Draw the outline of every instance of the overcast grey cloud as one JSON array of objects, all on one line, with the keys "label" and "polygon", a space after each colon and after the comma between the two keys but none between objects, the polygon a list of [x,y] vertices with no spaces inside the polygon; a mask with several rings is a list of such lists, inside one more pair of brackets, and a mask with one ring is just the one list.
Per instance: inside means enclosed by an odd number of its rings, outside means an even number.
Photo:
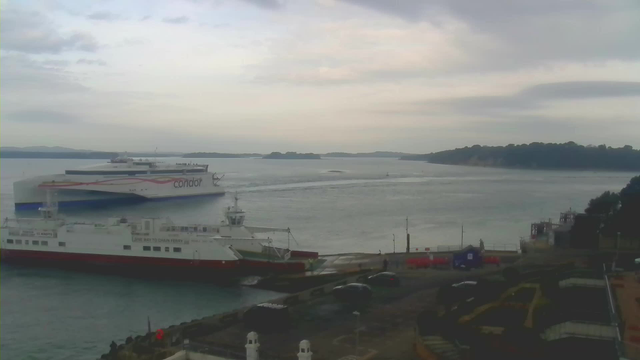
[{"label": "overcast grey cloud", "polygon": [[475,116],[496,115],[544,108],[546,104],[558,101],[605,98],[638,97],[640,102],[640,82],[604,81],[576,81],[574,82],[550,83],[534,85],[523,89],[511,95],[503,96],[472,96],[430,100],[409,104],[406,109],[398,111],[407,113],[454,112]]},{"label": "overcast grey cloud", "polygon": [[[14,100],[27,99],[30,101],[38,101],[37,96],[47,96],[50,94],[62,95],[60,94],[77,94],[89,91],[88,88],[72,80],[69,74],[58,68],[49,66],[50,59],[41,63],[22,54],[15,55],[7,55],[0,57],[0,72],[3,74],[0,77],[0,86],[3,92],[2,101]],[[58,60],[66,64],[67,62],[63,60]]]},{"label": "overcast grey cloud", "polygon": [[77,64],[88,65],[92,65],[105,66],[108,64],[104,61],[99,59],[87,59],[83,58],[76,61]]},{"label": "overcast grey cloud", "polygon": [[[480,35],[485,35],[495,40],[483,49],[475,49],[477,58],[476,65],[479,70],[490,68],[494,65],[510,67],[532,66],[546,61],[567,60],[589,61],[611,59],[640,59],[640,48],[637,44],[636,34],[640,33],[640,2],[623,0],[584,1],[580,0],[567,0],[563,1],[549,0],[532,1],[524,0],[495,0],[477,1],[455,0],[341,0],[346,3],[413,22],[427,21],[440,26],[448,19],[455,19]],[[472,48],[473,43],[465,43]]]},{"label": "overcast grey cloud", "polygon": [[243,0],[243,1],[257,6],[264,9],[271,10],[277,10],[283,8],[285,4],[285,0]]},{"label": "overcast grey cloud", "polygon": [[3,119],[7,121],[27,123],[71,124],[81,122],[76,116],[62,112],[48,111],[29,110],[27,111],[22,111],[10,113],[3,116]]},{"label": "overcast grey cloud", "polygon": [[70,61],[66,60],[59,60],[49,59],[47,60],[43,60],[41,63],[42,65],[56,67],[65,67],[69,65],[70,63]]},{"label": "overcast grey cloud", "polygon": [[75,31],[68,33],[63,33],[59,31],[48,17],[37,11],[5,10],[2,13],[2,21],[0,21],[0,31],[2,35],[2,49],[34,54],[49,53],[55,54],[68,50],[78,50],[90,52],[96,51],[99,47],[97,42],[91,34],[83,31]]},{"label": "overcast grey cloud", "polygon": [[189,17],[185,16],[179,16],[177,17],[169,17],[163,18],[163,22],[171,24],[184,24],[189,22]]},{"label": "overcast grey cloud", "polygon": [[554,100],[567,99],[583,99],[596,98],[640,96],[640,82],[606,81],[576,81],[572,82],[567,82],[543,84],[532,86],[521,91],[518,95],[520,97]]},{"label": "overcast grey cloud", "polygon": [[[261,0],[153,1],[141,6],[126,0],[93,3],[56,0],[55,4],[45,1],[3,3],[0,48],[2,142],[6,145],[58,145],[109,150],[114,138],[122,149],[148,150],[166,141],[176,151],[373,151],[381,147],[408,152],[426,152],[479,143],[554,141],[640,146],[640,121],[640,50],[636,38],[640,30],[640,2],[633,0],[495,0],[477,1],[455,0],[319,0],[311,1]],[[122,127],[145,129],[122,135]],[[90,140],[99,135],[104,144]]]},{"label": "overcast grey cloud", "polygon": [[87,18],[91,20],[108,21],[114,21],[119,19],[122,17],[118,14],[107,11],[97,11],[87,15]]}]

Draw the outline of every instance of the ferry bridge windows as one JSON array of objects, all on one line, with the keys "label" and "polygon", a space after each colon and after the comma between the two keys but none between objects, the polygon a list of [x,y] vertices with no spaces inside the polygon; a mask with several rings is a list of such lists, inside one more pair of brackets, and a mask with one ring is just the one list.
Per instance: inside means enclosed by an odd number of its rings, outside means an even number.
[{"label": "ferry bridge windows", "polygon": [[13,244],[14,242],[14,240],[12,239],[7,239],[7,243],[9,244]]},{"label": "ferry bridge windows", "polygon": [[66,242],[58,242],[59,247],[66,247]]},{"label": "ferry bridge windows", "polygon": [[[18,239],[16,241],[15,239],[15,243],[18,245],[21,245],[22,244],[22,240]],[[27,243],[28,245],[28,240],[26,241]]]},{"label": "ferry bridge windows", "polygon": [[149,246],[143,246],[143,251],[151,251],[151,247]]},{"label": "ferry bridge windows", "polygon": [[165,247],[165,252],[169,252],[170,250],[170,248],[169,247]]},{"label": "ferry bridge windows", "polygon": [[159,246],[154,246],[153,249],[153,251],[159,251],[157,252],[161,251],[161,247]]},{"label": "ferry bridge windows", "polygon": [[[29,240],[25,240],[25,245],[29,245]],[[20,240],[20,242],[21,242],[21,241]]]},{"label": "ferry bridge windows", "polygon": [[149,231],[150,229],[150,221],[145,221],[144,223],[144,227],[145,231]]},{"label": "ferry bridge windows", "polygon": [[32,245],[40,245],[40,242],[37,240],[33,240],[32,243]]},{"label": "ferry bridge windows", "polygon": [[131,250],[131,245],[123,245],[123,249],[126,250]]},{"label": "ferry bridge windows", "polygon": [[41,246],[48,246],[48,241],[41,241]]},{"label": "ferry bridge windows", "polygon": [[173,252],[178,253],[180,253],[181,252],[181,248],[179,247],[174,247],[173,250]]}]

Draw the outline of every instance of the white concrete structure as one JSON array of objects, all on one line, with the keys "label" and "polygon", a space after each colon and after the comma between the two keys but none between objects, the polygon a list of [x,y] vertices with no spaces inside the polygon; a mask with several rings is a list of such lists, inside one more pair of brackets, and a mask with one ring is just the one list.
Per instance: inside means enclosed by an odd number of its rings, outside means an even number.
[{"label": "white concrete structure", "polygon": [[246,350],[246,359],[249,360],[259,360],[259,346],[260,346],[257,333],[252,331],[253,332],[248,333],[247,338],[247,342],[245,346]]},{"label": "white concrete structure", "polygon": [[312,356],[313,354],[311,351],[310,347],[310,343],[308,340],[304,340],[300,342],[299,347],[299,351],[297,355],[299,360],[312,360]]},{"label": "white concrete structure", "polygon": [[[188,350],[183,350],[178,352],[170,357],[163,359],[166,360],[230,360],[229,358],[200,353],[198,351]],[[251,332],[247,334],[247,342],[245,346],[246,350],[246,360],[259,360],[259,348],[260,346],[257,332]],[[299,360],[312,360],[312,356],[313,354],[311,350],[310,343],[308,340],[304,340],[299,343],[299,351],[297,355]],[[189,345],[189,341],[185,339],[184,343],[185,347]]]}]

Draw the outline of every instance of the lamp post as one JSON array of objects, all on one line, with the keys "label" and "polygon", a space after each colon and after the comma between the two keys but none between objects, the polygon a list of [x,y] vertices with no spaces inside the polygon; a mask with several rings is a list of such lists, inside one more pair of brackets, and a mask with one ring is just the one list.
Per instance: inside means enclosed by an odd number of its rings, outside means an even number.
[{"label": "lamp post", "polygon": [[616,244],[616,253],[615,258],[613,262],[611,271],[613,272],[615,271],[616,263],[619,257],[619,252],[620,234],[622,233],[618,232],[617,231]]},{"label": "lamp post", "polygon": [[396,250],[395,252],[395,234],[393,234],[393,252],[395,255]]},{"label": "lamp post", "polygon": [[360,325],[359,327],[360,319],[360,314],[358,311],[354,311],[353,314],[356,315],[356,347],[355,352],[356,357],[358,356],[359,340],[359,331]]}]

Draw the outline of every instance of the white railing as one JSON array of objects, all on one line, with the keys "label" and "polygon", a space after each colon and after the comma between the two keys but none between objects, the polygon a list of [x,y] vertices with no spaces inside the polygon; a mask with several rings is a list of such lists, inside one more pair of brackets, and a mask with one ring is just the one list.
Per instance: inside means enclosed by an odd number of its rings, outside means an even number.
[{"label": "white railing", "polygon": [[484,248],[485,250],[496,251],[513,251],[515,252],[520,250],[520,245],[518,244],[485,244]]},{"label": "white railing", "polygon": [[[500,244],[484,243],[484,251],[497,251],[520,252],[520,244]],[[463,246],[459,245],[437,245],[435,248],[431,246],[430,250],[433,252],[445,252],[458,251],[467,246],[472,245],[479,248],[478,244],[468,244]]]}]

